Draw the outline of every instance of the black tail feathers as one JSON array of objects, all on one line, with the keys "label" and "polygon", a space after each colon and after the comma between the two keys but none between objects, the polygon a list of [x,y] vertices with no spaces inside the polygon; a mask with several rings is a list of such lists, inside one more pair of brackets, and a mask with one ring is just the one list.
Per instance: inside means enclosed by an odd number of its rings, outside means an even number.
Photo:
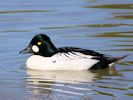
[{"label": "black tail feathers", "polygon": [[115,62],[117,62],[127,57],[128,56],[130,55],[128,54],[121,57],[117,57]]},{"label": "black tail feathers", "polygon": [[128,56],[130,55],[128,54],[129,55],[125,55],[121,57],[114,57],[106,55],[103,56],[101,60],[100,58],[100,62],[99,62],[93,66],[92,65],[91,69],[96,69],[107,68],[114,65],[115,64],[119,61],[127,57]]}]

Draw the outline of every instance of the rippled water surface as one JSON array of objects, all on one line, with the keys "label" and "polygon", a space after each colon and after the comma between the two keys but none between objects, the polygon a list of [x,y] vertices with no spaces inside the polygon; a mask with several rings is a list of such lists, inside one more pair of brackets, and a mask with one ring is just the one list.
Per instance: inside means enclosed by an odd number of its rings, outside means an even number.
[{"label": "rippled water surface", "polygon": [[[133,100],[133,51],[133,0],[51,0],[53,1],[47,0],[1,0],[0,3],[0,77],[0,100]],[[44,33],[50,36],[52,40],[57,47],[66,46],[75,46],[94,50],[103,53],[115,56],[121,56],[127,54],[131,54],[126,58],[124,59],[118,64],[113,68],[100,70],[82,71],[35,71],[27,70],[25,66],[25,61],[29,55],[22,55],[18,52],[27,46],[32,37],[38,33]]]}]

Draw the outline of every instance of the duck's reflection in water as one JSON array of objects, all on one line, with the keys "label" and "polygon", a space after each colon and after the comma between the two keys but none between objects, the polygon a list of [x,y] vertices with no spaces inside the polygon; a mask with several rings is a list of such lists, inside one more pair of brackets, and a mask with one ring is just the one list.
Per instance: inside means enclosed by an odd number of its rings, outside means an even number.
[{"label": "duck's reflection in water", "polygon": [[27,83],[28,92],[29,92],[34,95],[38,96],[49,97],[54,97],[55,95],[59,97],[66,97],[64,98],[72,97],[76,95],[76,97],[78,96],[82,96],[86,94],[91,94],[92,92],[90,88],[92,84],[92,82],[96,80],[101,78],[102,76],[114,75],[118,75],[118,74],[115,70],[111,70],[107,69],[105,70],[101,70],[83,71],[39,71],[27,70],[27,76],[28,74]]}]

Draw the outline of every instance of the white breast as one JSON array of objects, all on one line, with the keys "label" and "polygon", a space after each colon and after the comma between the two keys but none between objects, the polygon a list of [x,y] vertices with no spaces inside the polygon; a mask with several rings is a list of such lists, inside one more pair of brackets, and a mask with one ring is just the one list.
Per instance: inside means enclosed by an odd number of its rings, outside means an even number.
[{"label": "white breast", "polygon": [[76,53],[72,52],[74,53],[60,53],[53,55],[55,56],[49,57],[43,57],[38,55],[34,55],[28,58],[27,62],[26,64],[28,69],[37,70],[87,70],[91,68],[92,66],[98,62],[100,61],[94,59],[90,59],[93,57],[91,56],[85,55],[80,53]]}]

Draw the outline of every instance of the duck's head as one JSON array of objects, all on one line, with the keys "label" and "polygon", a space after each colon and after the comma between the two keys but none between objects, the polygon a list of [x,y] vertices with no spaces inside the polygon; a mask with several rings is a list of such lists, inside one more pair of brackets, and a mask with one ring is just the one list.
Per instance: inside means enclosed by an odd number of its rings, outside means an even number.
[{"label": "duck's head", "polygon": [[34,36],[27,48],[26,48],[19,53],[32,53],[36,55],[41,55],[42,56],[49,57],[55,54],[55,52],[56,54],[58,50],[56,48],[53,44],[48,36],[43,34],[36,34],[38,35]]}]

